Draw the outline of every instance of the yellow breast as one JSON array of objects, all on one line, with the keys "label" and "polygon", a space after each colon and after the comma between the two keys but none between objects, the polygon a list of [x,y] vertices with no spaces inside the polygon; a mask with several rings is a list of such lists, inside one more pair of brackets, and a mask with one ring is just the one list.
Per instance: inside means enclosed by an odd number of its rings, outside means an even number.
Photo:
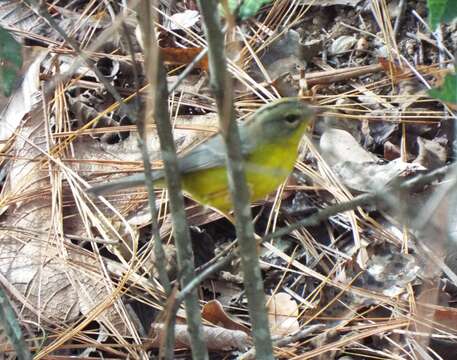
[{"label": "yellow breast", "polygon": [[[284,182],[292,170],[297,155],[296,150],[296,146],[292,147],[287,144],[282,144],[268,144],[268,146],[258,146],[255,151],[246,160],[245,166],[247,182],[250,190],[251,201],[261,200],[276,189],[280,184]],[[219,168],[206,169],[186,174],[183,175],[183,188],[194,200],[217,209],[224,213],[228,214],[232,208],[232,205],[228,188],[227,174],[225,167],[217,167]]]}]

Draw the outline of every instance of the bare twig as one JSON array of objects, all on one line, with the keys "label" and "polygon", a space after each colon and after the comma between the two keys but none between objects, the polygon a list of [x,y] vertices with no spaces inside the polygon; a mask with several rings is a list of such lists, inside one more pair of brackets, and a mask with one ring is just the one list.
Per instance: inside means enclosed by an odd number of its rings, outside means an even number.
[{"label": "bare twig", "polygon": [[217,105],[221,130],[226,146],[226,159],[230,192],[231,198],[233,203],[236,223],[236,231],[240,247],[245,289],[248,300],[248,308],[252,325],[254,341],[258,358],[264,360],[273,359],[273,352],[265,306],[265,300],[263,284],[258,258],[250,207],[249,191],[247,185],[243,161],[240,149],[240,138],[233,111],[231,87],[226,69],[226,59],[224,53],[224,41],[216,2],[208,0],[197,0],[204,22],[204,28],[208,44],[210,76],[210,81]]},{"label": "bare twig", "polygon": [[397,36],[398,34],[399,28],[400,28],[403,17],[404,12],[406,3],[406,0],[400,0],[399,4],[397,5],[398,9],[398,12],[397,17],[395,21],[394,28],[394,35]]},{"label": "bare twig", "polygon": [[[154,243],[154,261],[156,270],[161,284],[164,289],[166,294],[169,295],[171,290],[170,281],[167,272],[167,262],[160,235],[158,222],[157,220],[158,216],[156,206],[156,199],[152,177],[152,171],[146,143],[148,142],[146,128],[146,119],[140,119],[139,113],[140,105],[138,93],[136,98],[135,115],[134,122],[138,130],[139,137],[138,140],[138,145],[141,151],[143,161],[145,178],[145,183],[148,194],[148,200],[151,216],[151,224],[152,236]],[[140,88],[139,77],[140,69],[139,65],[135,58],[133,46],[128,28],[123,21],[122,26],[128,48],[132,59],[134,84],[137,92]],[[148,115],[144,112],[144,116]]]},{"label": "bare twig", "polygon": [[[166,75],[154,32],[152,17],[153,12],[150,1],[145,0],[141,3],[140,18],[140,24],[145,42],[145,57],[145,64],[147,76],[151,84],[151,89],[154,89],[154,106],[153,110],[157,128],[164,165],[165,177],[169,194],[169,200],[173,223],[173,233],[177,249],[178,263],[181,273],[181,286],[184,287],[195,277],[193,261],[193,255],[189,230],[185,216],[183,196],[176,152],[168,110],[168,93]],[[197,294],[194,289],[185,300],[185,304],[193,359],[208,359],[208,353],[203,340],[201,325],[201,317]],[[167,338],[166,357],[172,360],[174,347],[174,329],[168,329],[171,336]]]},{"label": "bare twig", "polygon": [[231,256],[227,256],[221,259],[221,261],[216,262],[214,265],[207,268],[200,273],[190,282],[184,287],[176,297],[176,302],[178,306],[185,298],[194,289],[213,274],[223,269],[230,264],[230,263],[236,255],[232,253],[233,257]]},{"label": "bare twig", "polygon": [[[324,71],[312,72],[305,75],[305,80],[308,87],[321,84],[332,84],[339,81],[347,80],[362,76],[379,72],[384,70],[383,64],[374,64],[372,65],[367,65],[363,66],[353,67],[331,70]],[[298,81],[299,74],[295,77]]]}]

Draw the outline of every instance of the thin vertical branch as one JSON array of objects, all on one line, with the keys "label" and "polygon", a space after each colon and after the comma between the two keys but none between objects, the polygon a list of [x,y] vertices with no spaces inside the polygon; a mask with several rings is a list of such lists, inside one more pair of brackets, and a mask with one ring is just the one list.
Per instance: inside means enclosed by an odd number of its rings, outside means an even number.
[{"label": "thin vertical branch", "polygon": [[236,224],[236,232],[240,246],[245,288],[248,301],[248,307],[252,325],[254,341],[256,349],[257,358],[265,360],[273,359],[273,351],[265,305],[264,287],[259,264],[250,207],[250,199],[240,147],[240,137],[233,110],[231,87],[229,83],[229,76],[226,70],[227,63],[224,53],[224,39],[221,28],[217,6],[217,2],[209,0],[197,0],[204,22],[205,33],[208,41],[209,55],[209,64],[211,77],[210,82],[216,100],[219,116],[221,130],[226,144],[227,156],[226,160],[227,164],[230,192],[234,208]]},{"label": "thin vertical branch", "polygon": [[[158,216],[156,206],[156,199],[152,177],[152,172],[147,149],[147,134],[145,130],[146,118],[147,115],[145,111],[143,119],[139,115],[139,110],[141,105],[139,99],[139,94],[135,95],[134,120],[137,127],[139,136],[138,141],[138,145],[141,150],[144,168],[145,182],[148,194],[148,200],[151,216],[151,224],[152,238],[154,242],[154,264],[161,284],[164,289],[165,294],[169,295],[171,291],[170,281],[167,272],[167,262],[160,235],[158,223]],[[129,30],[123,21],[122,27],[127,45],[131,56],[133,67],[133,72],[134,86],[137,92],[140,88],[140,80],[139,82],[140,67],[135,58],[134,50]]]},{"label": "thin vertical branch", "polygon": [[[164,165],[165,177],[169,194],[170,209],[172,214],[173,226],[173,233],[177,249],[178,263],[181,274],[181,286],[185,287],[195,277],[194,262],[189,230],[185,216],[184,201],[181,186],[181,180],[176,152],[168,110],[168,94],[166,74],[158,47],[153,26],[152,9],[150,1],[144,0],[141,4],[140,13],[140,25],[142,29],[144,41],[145,61],[146,74],[153,90],[154,104],[153,112],[156,123]],[[203,338],[203,333],[201,327],[201,314],[196,289],[185,298],[185,306],[193,359],[208,359],[208,353]],[[174,339],[167,339],[166,358],[173,359]]]}]

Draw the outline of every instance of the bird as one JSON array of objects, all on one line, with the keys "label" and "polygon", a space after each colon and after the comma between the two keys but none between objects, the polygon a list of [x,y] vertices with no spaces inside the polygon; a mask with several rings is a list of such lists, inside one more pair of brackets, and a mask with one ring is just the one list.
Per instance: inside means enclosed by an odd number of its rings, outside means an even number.
[{"label": "bird", "polygon": [[[276,189],[285,181],[292,171],[298,154],[298,147],[301,139],[315,116],[315,111],[299,98],[283,98],[271,102],[261,107],[239,126],[241,149],[251,201],[261,200]],[[181,174],[183,192],[197,202],[215,209],[224,214],[229,216],[232,206],[229,190],[224,140],[222,134],[219,132],[198,145],[182,156],[178,158],[178,167]],[[117,179],[110,182],[92,186],[89,191],[96,195],[145,185],[145,173],[141,173]],[[157,169],[152,172],[152,179],[155,187],[162,188],[166,187],[164,169]]]}]

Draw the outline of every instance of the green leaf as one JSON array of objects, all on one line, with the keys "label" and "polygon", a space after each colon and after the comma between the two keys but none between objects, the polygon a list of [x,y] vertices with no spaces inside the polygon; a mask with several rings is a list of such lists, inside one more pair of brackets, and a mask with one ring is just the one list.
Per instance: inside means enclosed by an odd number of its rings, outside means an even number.
[{"label": "green leaf", "polygon": [[21,46],[11,35],[8,31],[0,27],[0,89],[5,96],[10,96],[14,85],[22,65],[22,57]]},{"label": "green leaf", "polygon": [[430,96],[443,101],[449,103],[457,104],[457,74],[450,74],[445,77],[443,85],[437,88],[431,89],[427,92]]},{"label": "green leaf", "polygon": [[271,2],[273,0],[244,0],[241,6],[240,7],[238,15],[241,20],[244,20],[250,17],[255,15],[260,9],[263,6]]},{"label": "green leaf", "polygon": [[446,22],[450,22],[456,18],[457,18],[457,2],[454,0],[448,0],[447,5],[444,12],[442,19]]},{"label": "green leaf", "polygon": [[435,30],[438,24],[442,22],[449,22],[453,20],[453,19],[457,17],[457,1],[453,0],[427,0],[427,3],[429,11],[429,23],[432,29]]}]

